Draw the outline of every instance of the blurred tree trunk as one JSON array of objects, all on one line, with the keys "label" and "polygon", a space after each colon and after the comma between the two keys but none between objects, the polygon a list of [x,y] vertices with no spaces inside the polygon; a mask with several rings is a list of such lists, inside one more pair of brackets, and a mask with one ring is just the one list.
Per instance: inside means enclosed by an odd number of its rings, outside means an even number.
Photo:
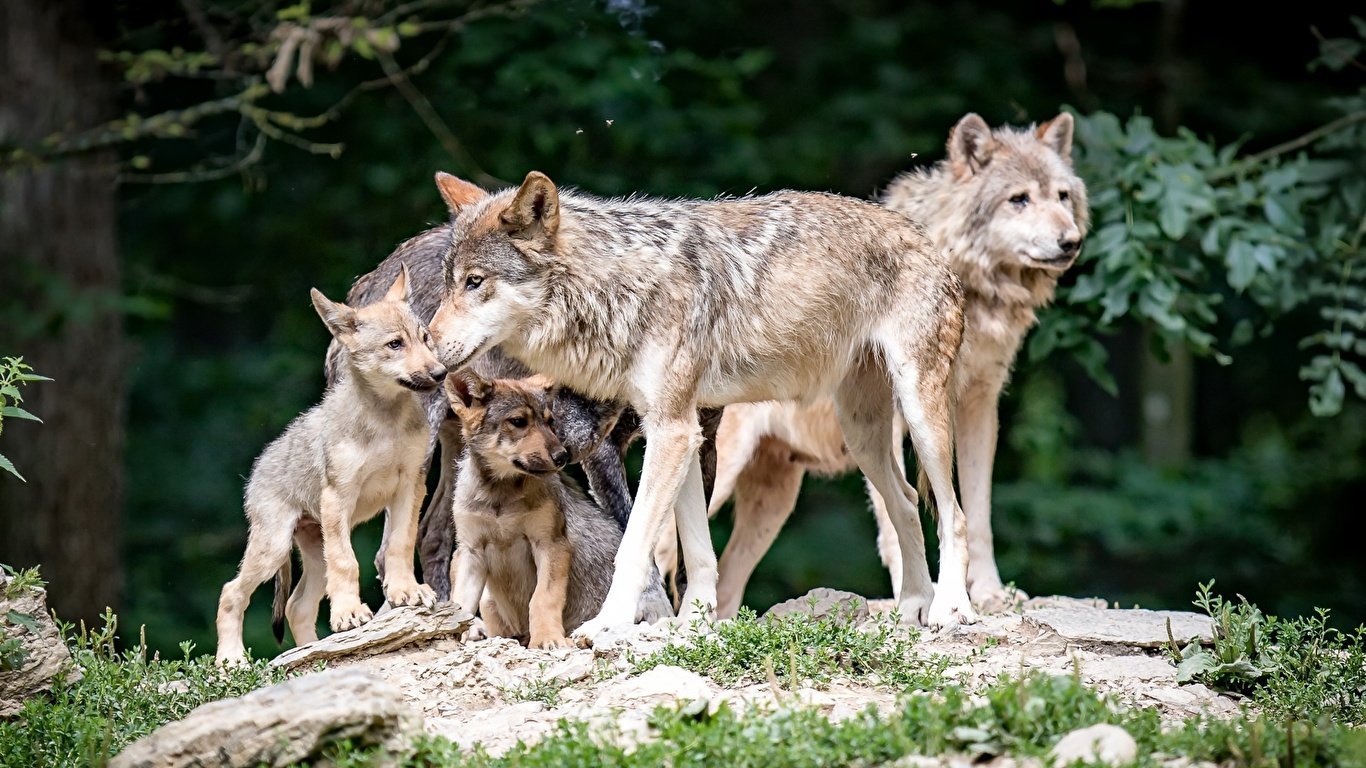
[{"label": "blurred tree trunk", "polygon": [[[87,156],[0,176],[0,355],[22,355],[37,371],[56,380],[27,387],[24,406],[45,420],[45,424],[11,421],[5,430],[3,450],[29,482],[0,477],[0,561],[16,565],[41,564],[49,586],[49,603],[64,620],[91,619],[116,602],[121,588],[120,527],[123,493],[124,348],[117,304],[120,288],[113,157]],[[115,92],[99,70],[89,8],[68,0],[5,0],[0,3],[0,145],[32,145],[51,133],[97,124],[110,118]]]},{"label": "blurred tree trunk", "polygon": [[[1140,379],[1141,444],[1145,460],[1155,466],[1181,466],[1191,458],[1193,439],[1195,368],[1192,353],[1184,346],[1170,347],[1168,361],[1160,360],[1152,351],[1155,333],[1152,328],[1145,328],[1142,341]],[[1175,132],[1181,121],[1181,62],[1179,52],[1179,39],[1186,0],[1163,0],[1155,54],[1156,82],[1158,91],[1157,120],[1159,129],[1169,135]]]}]

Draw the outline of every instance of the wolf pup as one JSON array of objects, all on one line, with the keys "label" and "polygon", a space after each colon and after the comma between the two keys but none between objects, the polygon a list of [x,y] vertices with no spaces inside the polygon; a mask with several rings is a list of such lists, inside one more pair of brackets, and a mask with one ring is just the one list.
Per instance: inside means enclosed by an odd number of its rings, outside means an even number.
[{"label": "wolf pup", "polygon": [[[776,399],[810,400],[835,393],[844,434],[857,463],[887,501],[902,553],[900,612],[908,621],[943,626],[976,621],[966,590],[966,529],[953,485],[950,377],[963,333],[963,288],[945,258],[913,220],[870,202],[828,194],[785,192],[750,198],[713,200],[603,199],[580,193],[562,193],[548,177],[532,171],[519,188],[492,194],[446,174],[437,179],[452,212],[452,246],[444,262],[445,295],[430,325],[443,361],[455,371],[495,345],[528,367],[590,398],[630,403],[641,420],[646,443],[642,478],[617,557],[612,586],[599,614],[574,632],[585,643],[606,628],[630,624],[649,577],[652,548],[670,514],[676,521],[689,581],[682,602],[684,619],[715,609],[717,573],[703,499],[698,408]],[[930,579],[916,505],[918,496],[892,458],[892,425],[898,409],[904,416],[939,510],[940,570],[937,589]]]},{"label": "wolf pup", "polygon": [[[613,560],[623,534],[612,515],[599,508],[559,473],[568,461],[568,452],[554,431],[553,394],[543,387],[541,377],[486,382],[471,371],[454,375],[446,382],[447,395],[462,424],[464,447],[454,491],[454,521],[458,542],[450,577],[455,601],[471,610],[477,603],[487,636],[518,637],[534,648],[570,647],[566,633],[596,615],[609,589]],[[635,620],[650,622],[673,614],[656,570],[638,604]]]},{"label": "wolf pup", "polygon": [[[351,529],[388,507],[392,532],[385,551],[384,595],[391,605],[434,604],[432,588],[417,583],[412,571],[418,507],[423,497],[429,424],[418,394],[436,389],[446,372],[431,348],[428,331],[407,305],[407,271],[403,270],[380,302],[358,310],[329,300],[314,288],[311,293],[314,307],[345,352],[341,375],[319,405],[299,416],[257,459],[246,487],[244,508],[249,524],[248,542],[237,577],[223,586],[217,616],[217,657],[221,662],[244,659],[241,621],[252,591],[278,573],[274,611],[277,624],[285,614],[297,645],[317,640],[315,624],[320,600],[325,593],[330,601],[330,628],[339,632],[367,622],[373,614],[359,597],[359,570],[350,539]],[[303,570],[298,586],[285,604],[291,578],[291,540],[299,547]]]},{"label": "wolf pup", "polygon": [[[1024,337],[1036,321],[1035,311],[1051,301],[1059,277],[1076,261],[1089,223],[1086,187],[1071,165],[1071,150],[1074,122],[1065,112],[1034,129],[991,128],[976,114],[965,115],[949,134],[946,162],[898,176],[882,195],[883,205],[925,223],[934,242],[945,252],[966,288],[966,331],[952,379],[959,483],[967,525],[969,594],[978,605],[993,606],[1009,600],[995,563],[991,522],[991,482],[998,427],[998,401]],[[750,574],[792,512],[804,472],[839,473],[853,468],[853,460],[844,452],[833,402],[745,404],[726,409],[718,435],[718,472],[709,510],[713,515],[733,492],[735,496],[735,530],[720,561],[719,615],[735,615]],[[897,588],[902,553],[878,492],[870,488],[879,524],[879,550]]]}]

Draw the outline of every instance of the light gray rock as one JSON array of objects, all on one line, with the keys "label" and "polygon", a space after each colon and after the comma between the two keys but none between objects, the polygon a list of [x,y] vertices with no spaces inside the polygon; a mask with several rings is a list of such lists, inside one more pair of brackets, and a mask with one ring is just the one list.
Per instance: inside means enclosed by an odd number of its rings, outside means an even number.
[{"label": "light gray rock", "polygon": [[390,609],[357,628],[335,633],[311,643],[285,651],[271,661],[271,666],[290,669],[334,658],[364,656],[388,652],[415,643],[458,636],[469,627],[473,619],[472,614],[455,604],[446,602],[431,608],[416,606],[403,606]]},{"label": "light gray rock", "polygon": [[1071,644],[1124,645],[1145,648],[1165,647],[1169,641],[1167,624],[1170,619],[1172,634],[1178,643],[1184,644],[1193,638],[1212,643],[1212,626],[1208,617],[1188,612],[1135,609],[1104,609],[1075,606],[1026,610],[1020,632],[1041,635],[1054,633]]},{"label": "light gray rock", "polygon": [[72,663],[71,655],[46,607],[46,590],[40,589],[12,590],[17,593],[10,597],[5,596],[11,587],[10,578],[0,570],[0,642],[19,640],[19,650],[10,655],[10,661],[17,664],[13,670],[0,667],[0,717],[9,717],[18,713],[26,699],[51,689],[52,680],[65,670],[69,681],[80,680],[80,671]]},{"label": "light gray rock", "polygon": [[1052,764],[1055,768],[1063,768],[1079,761],[1087,764],[1126,765],[1133,762],[1137,756],[1137,744],[1131,735],[1121,727],[1109,724],[1098,724],[1072,731],[1061,738],[1050,753]]},{"label": "light gray rock", "polygon": [[196,708],[182,720],[168,724],[130,745],[108,765],[112,768],[174,768],[194,766],[284,766],[315,756],[328,744],[347,739],[359,745],[380,745],[393,750],[402,750],[411,736],[421,731],[422,717],[405,703],[402,691],[376,676],[357,669],[336,669],[303,676],[236,698],[209,703]]},{"label": "light gray rock", "polygon": [[793,614],[801,614],[816,618],[834,616],[853,624],[864,619],[869,615],[869,604],[865,598],[854,593],[822,587],[813,589],[804,595],[774,605],[764,614],[764,618]]}]

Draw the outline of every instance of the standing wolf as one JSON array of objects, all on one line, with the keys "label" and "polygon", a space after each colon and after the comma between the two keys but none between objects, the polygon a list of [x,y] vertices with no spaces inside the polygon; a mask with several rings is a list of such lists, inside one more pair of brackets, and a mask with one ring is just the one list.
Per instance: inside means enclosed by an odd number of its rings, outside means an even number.
[{"label": "standing wolf", "polygon": [[[954,415],[960,487],[967,524],[970,594],[979,605],[998,601],[1006,595],[995,562],[990,519],[992,470],[997,437],[998,400],[1024,336],[1036,320],[1035,311],[1052,300],[1058,278],[1075,261],[1090,220],[1085,185],[1071,167],[1072,117],[1065,113],[1031,130],[991,128],[976,114],[965,115],[949,135],[947,160],[930,168],[901,175],[882,194],[883,205],[926,224],[930,235],[951,261],[966,290],[966,331],[953,375]],[[731,494],[735,493],[735,530],[720,561],[719,614],[730,617],[738,609],[748,577],[792,511],[805,469],[831,474],[849,470],[854,463],[843,451],[834,405],[827,403],[754,403],[727,408],[717,437],[719,467],[709,510],[713,515]],[[901,558],[895,528],[889,524],[878,489],[870,488],[879,521],[879,549],[896,587]]]},{"label": "standing wolf", "polygon": [[[591,398],[629,402],[640,416],[646,441],[642,479],[618,555],[613,582],[600,614],[574,632],[581,640],[631,622],[649,570],[652,547],[673,508],[689,579],[683,601],[685,618],[716,606],[716,558],[710,542],[697,449],[701,440],[697,407],[776,399],[813,399],[834,392],[840,423],[858,465],[884,497],[902,549],[900,608],[908,620],[942,626],[975,620],[966,590],[966,529],[953,487],[950,377],[963,332],[963,292],[958,279],[922,229],[908,218],[869,202],[827,194],[784,192],[759,197],[710,201],[663,201],[637,197],[608,200],[560,191],[548,177],[532,171],[519,188],[493,194],[443,173],[437,180],[452,211],[452,247],[444,262],[445,294],[431,326],[442,361],[455,371],[495,345],[533,369]],[[899,404],[940,512],[941,567],[937,592],[930,579],[913,489],[896,467],[890,433]]]}]

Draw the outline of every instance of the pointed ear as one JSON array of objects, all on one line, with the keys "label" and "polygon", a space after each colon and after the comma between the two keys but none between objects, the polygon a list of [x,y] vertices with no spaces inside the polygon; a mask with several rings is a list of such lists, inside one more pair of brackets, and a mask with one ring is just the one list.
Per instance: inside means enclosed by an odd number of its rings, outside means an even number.
[{"label": "pointed ear", "polygon": [[545,175],[537,171],[532,171],[527,175],[512,202],[500,216],[503,229],[513,237],[520,239],[540,239],[553,240],[557,231],[559,219],[558,191],[554,183]]},{"label": "pointed ear", "polygon": [[968,176],[984,167],[989,161],[994,144],[989,127],[981,117],[974,113],[968,113],[952,129],[948,142],[948,159],[955,174],[961,177]]},{"label": "pointed ear", "polygon": [[409,297],[409,274],[406,263],[401,265],[400,272],[384,296],[382,301],[391,302],[407,302]]},{"label": "pointed ear", "polygon": [[471,408],[478,404],[482,404],[491,393],[491,385],[472,371],[464,370],[454,375],[448,376],[445,383],[447,395],[451,404],[458,412]]},{"label": "pointed ear", "polygon": [[436,184],[441,195],[452,215],[457,214],[462,209],[480,201],[488,196],[488,192],[477,186],[447,173],[438,171],[435,175]]},{"label": "pointed ear", "polygon": [[355,310],[341,302],[334,302],[325,297],[317,288],[311,288],[310,293],[315,309],[334,337],[339,338],[355,333],[357,327]]},{"label": "pointed ear", "polygon": [[1071,114],[1063,112],[1053,119],[1038,126],[1036,130],[1036,135],[1039,140],[1050,147],[1066,162],[1071,163],[1071,153],[1074,128],[1074,120]]}]

